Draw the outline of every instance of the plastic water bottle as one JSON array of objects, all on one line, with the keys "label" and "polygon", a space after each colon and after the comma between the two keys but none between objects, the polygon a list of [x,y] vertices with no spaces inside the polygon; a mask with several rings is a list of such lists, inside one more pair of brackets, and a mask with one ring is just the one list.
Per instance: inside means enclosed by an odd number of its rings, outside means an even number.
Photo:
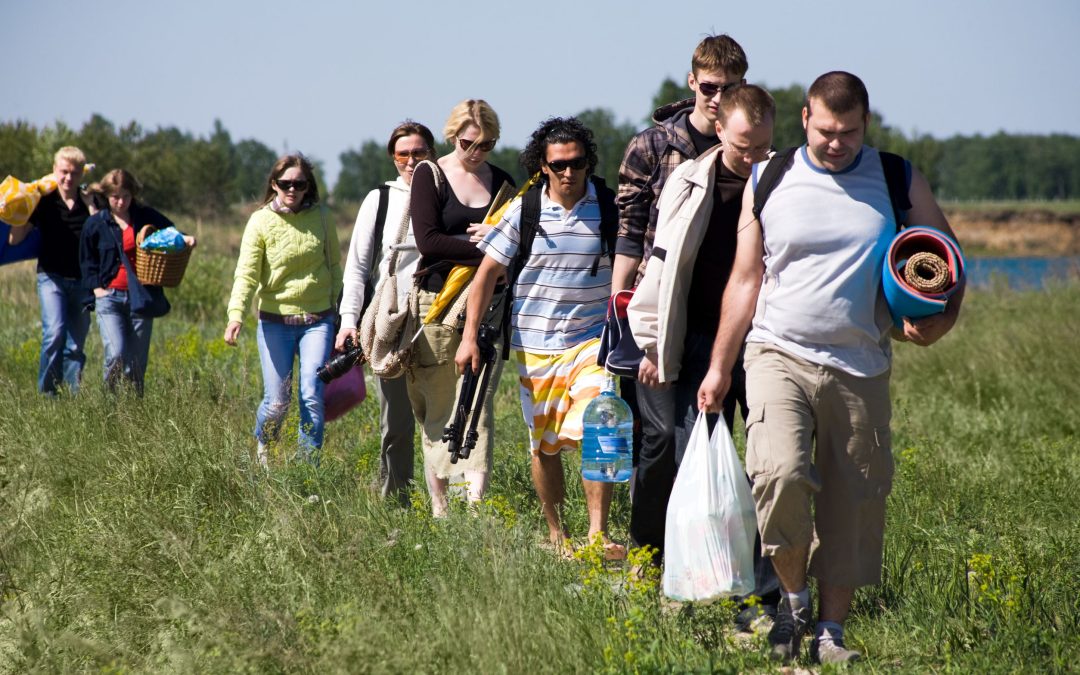
[{"label": "plastic water bottle", "polygon": [[630,479],[632,467],[633,419],[629,405],[615,393],[615,377],[609,374],[603,391],[587,405],[583,418],[584,433],[582,444],[582,476],[587,480],[607,482],[625,482]]}]

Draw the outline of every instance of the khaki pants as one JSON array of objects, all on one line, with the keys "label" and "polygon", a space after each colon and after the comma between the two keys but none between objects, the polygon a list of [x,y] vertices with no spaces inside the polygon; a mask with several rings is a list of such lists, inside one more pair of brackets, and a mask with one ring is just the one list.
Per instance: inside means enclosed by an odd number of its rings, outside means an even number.
[{"label": "khaki pants", "polygon": [[751,343],[746,346],[745,361],[749,414],[747,420],[747,471],[751,475],[764,556],[811,544],[809,574],[833,585],[854,587],[880,583],[886,498],[890,491],[894,469],[890,436],[889,371],[872,378],[859,378],[832,368],[812,364],[771,345]]},{"label": "khaki pants", "polygon": [[[458,399],[460,382],[453,359],[460,343],[460,335],[456,330],[437,323],[425,325],[414,343],[414,362],[412,371],[406,375],[409,398],[416,418],[421,428],[425,464],[439,479],[469,471],[488,473],[492,465],[494,414],[493,396],[502,370],[501,348],[495,361],[488,389],[483,393],[484,401],[482,414],[478,427],[478,440],[468,459],[461,459],[455,464],[451,464],[447,444],[442,439],[444,429],[450,422]],[[419,316],[425,316],[436,294],[432,292],[419,291]]]}]

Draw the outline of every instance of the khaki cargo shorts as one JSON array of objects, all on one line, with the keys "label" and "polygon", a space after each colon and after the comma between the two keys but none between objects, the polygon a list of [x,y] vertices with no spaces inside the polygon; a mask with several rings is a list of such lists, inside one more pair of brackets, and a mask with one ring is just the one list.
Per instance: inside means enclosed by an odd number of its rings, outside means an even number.
[{"label": "khaki cargo shorts", "polygon": [[855,587],[880,583],[886,499],[890,491],[894,469],[890,435],[889,371],[872,378],[860,378],[833,368],[813,364],[771,345],[749,342],[745,354],[748,411],[746,465],[753,484],[763,555],[770,556],[785,550],[811,545],[809,574],[832,585]]}]

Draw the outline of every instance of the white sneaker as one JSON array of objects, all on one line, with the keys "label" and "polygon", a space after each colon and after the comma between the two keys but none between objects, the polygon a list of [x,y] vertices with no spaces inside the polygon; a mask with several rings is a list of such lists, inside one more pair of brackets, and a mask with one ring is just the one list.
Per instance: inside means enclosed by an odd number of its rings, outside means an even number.
[{"label": "white sneaker", "polygon": [[257,448],[257,461],[262,468],[267,471],[269,470],[268,461],[268,447],[263,443],[259,441]]}]

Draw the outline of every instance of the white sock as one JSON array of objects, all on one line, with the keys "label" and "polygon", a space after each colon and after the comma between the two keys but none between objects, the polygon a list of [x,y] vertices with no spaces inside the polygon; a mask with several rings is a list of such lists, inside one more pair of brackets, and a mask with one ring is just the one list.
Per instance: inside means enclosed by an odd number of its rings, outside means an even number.
[{"label": "white sock", "polygon": [[785,592],[785,594],[793,611],[796,611],[803,608],[810,608],[810,595],[809,588],[805,587],[804,589],[796,593],[791,593]]}]

